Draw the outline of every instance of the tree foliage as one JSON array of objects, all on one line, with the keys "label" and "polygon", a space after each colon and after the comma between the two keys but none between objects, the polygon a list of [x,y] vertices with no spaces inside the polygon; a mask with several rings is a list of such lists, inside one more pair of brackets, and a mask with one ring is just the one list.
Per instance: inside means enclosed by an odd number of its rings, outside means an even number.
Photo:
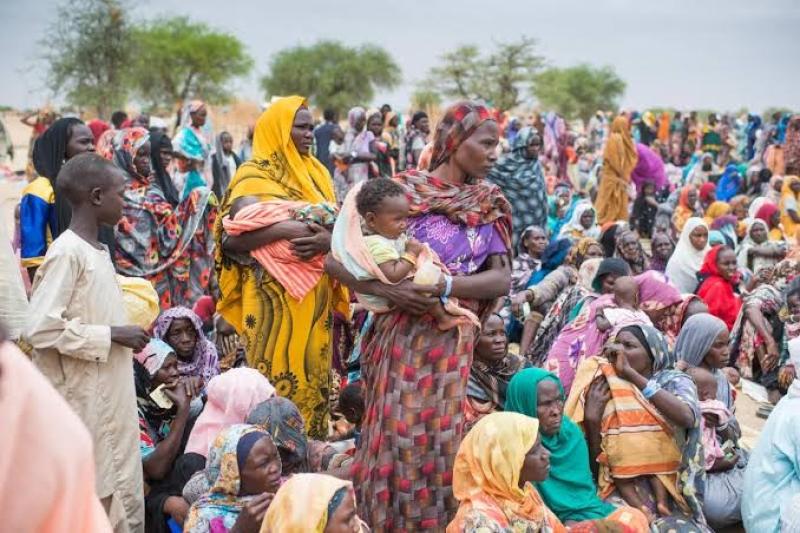
[{"label": "tree foliage", "polygon": [[47,51],[43,58],[47,66],[47,81],[54,92],[64,91],[68,102],[80,108],[91,108],[100,116],[108,116],[112,110],[123,106],[127,97],[127,69],[131,56],[131,32],[129,20],[124,7],[116,0],[74,0],[59,6],[55,21],[40,44]]},{"label": "tree foliage", "polygon": [[376,88],[391,89],[397,86],[401,80],[400,69],[386,50],[374,45],[363,45],[357,48],[351,48],[335,41],[321,41],[311,46],[298,46],[280,51],[271,60],[269,73],[261,79],[261,84],[268,97],[295,94],[305,95],[317,107],[336,109],[341,115],[353,106],[368,103],[374,98]]},{"label": "tree foliage", "polygon": [[573,67],[563,68],[549,68],[541,72],[534,78],[533,91],[542,107],[559,113],[568,118],[580,118],[587,121],[597,110],[616,109],[618,100],[625,92],[626,84],[610,66],[598,68],[585,64],[581,64]]},{"label": "tree foliage", "polygon": [[132,84],[136,95],[154,109],[161,111],[180,107],[186,99],[201,98],[212,103],[226,102],[230,97],[230,82],[237,77],[248,75],[253,65],[253,60],[246,51],[244,44],[231,34],[214,30],[204,23],[192,21],[186,17],[174,17],[140,25],[133,30],[133,40],[136,60],[132,64]]},{"label": "tree foliage", "polygon": [[535,75],[544,66],[544,59],[535,53],[537,43],[535,39],[523,36],[519,41],[497,44],[495,50],[487,56],[482,57],[477,45],[464,45],[442,56],[440,65],[432,69],[430,75],[431,79],[436,80],[439,89],[448,97],[484,100],[503,111],[515,108],[524,102],[528,95],[527,90]]}]

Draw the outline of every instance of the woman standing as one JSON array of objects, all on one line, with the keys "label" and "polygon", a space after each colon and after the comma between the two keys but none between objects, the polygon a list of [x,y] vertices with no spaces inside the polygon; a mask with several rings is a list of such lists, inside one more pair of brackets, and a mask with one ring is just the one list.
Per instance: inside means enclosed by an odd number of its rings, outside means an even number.
[{"label": "woman standing", "polygon": [[[500,159],[491,170],[487,179],[499,186],[512,206],[513,228],[525,228],[532,226],[547,227],[548,209],[544,176],[539,159],[542,141],[538,134],[533,128],[525,127],[519,131],[512,146],[512,151]],[[516,236],[513,245],[517,247]]]},{"label": "woman standing", "polygon": [[313,118],[301,96],[278,99],[260,116],[255,129],[252,160],[240,166],[225,196],[215,230],[217,253],[216,257],[221,297],[218,303],[218,311],[246,341],[246,356],[248,364],[270,379],[281,396],[289,398],[300,408],[312,437],[323,438],[327,435],[328,403],[332,342],[331,319],[334,306],[348,305],[344,290],[337,289],[328,275],[323,275],[311,291],[300,301],[291,297],[282,285],[249,256],[249,251],[279,240],[290,240],[296,257],[306,261],[330,250],[330,233],[320,226],[291,221],[281,222],[236,236],[228,235],[222,227],[222,219],[229,215],[233,203],[241,198],[260,201],[297,201],[311,204],[335,202],[331,180],[326,168],[309,153],[313,138]]},{"label": "woman standing", "polygon": [[596,204],[598,217],[598,222],[601,226],[605,223],[628,219],[628,211],[630,176],[638,160],[636,148],[630,133],[630,129],[627,117],[619,116],[613,120],[603,156],[603,165]]},{"label": "woman standing", "polygon": [[185,196],[192,187],[200,185],[199,180],[209,187],[213,186],[213,178],[211,162],[213,135],[208,118],[208,108],[202,100],[192,100],[183,110],[180,119],[181,127],[173,140],[174,150],[185,158],[183,171],[177,176],[178,188],[182,190]]},{"label": "woman standing", "polygon": [[443,333],[437,330],[433,317],[424,314],[436,300],[423,294],[457,297],[461,305],[485,309],[497,298],[508,294],[510,286],[511,208],[497,186],[482,181],[495,161],[499,137],[498,126],[484,106],[464,101],[449,108],[437,128],[429,171],[408,171],[395,179],[405,187],[412,211],[408,234],[432,247],[453,275],[434,287],[418,287],[407,281],[393,287],[372,281],[359,282],[349,275],[343,266],[329,257],[328,270],[357,292],[385,297],[399,309],[376,317],[373,327],[363,335],[361,349],[367,411],[363,423],[361,444],[357,452],[353,473],[365,517],[374,530],[443,529],[457,508],[451,490],[451,473],[464,422],[463,406],[476,332],[466,325]]}]

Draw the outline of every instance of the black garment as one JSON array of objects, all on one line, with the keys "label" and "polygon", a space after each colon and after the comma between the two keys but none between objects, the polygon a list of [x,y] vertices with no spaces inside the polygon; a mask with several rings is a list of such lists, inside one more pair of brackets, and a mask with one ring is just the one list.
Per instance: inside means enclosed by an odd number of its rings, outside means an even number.
[{"label": "black garment", "polygon": [[640,237],[648,239],[652,238],[652,233],[658,208],[647,202],[645,195],[641,195],[636,198],[634,203],[630,220],[630,228],[637,231]]},{"label": "black garment", "polygon": [[[181,496],[184,486],[195,473],[205,468],[206,460],[203,456],[195,453],[189,453],[178,456],[172,469],[164,480],[149,483],[150,490],[145,497],[145,533],[171,533],[167,523],[169,516],[164,513],[163,508],[165,501],[171,496]],[[184,433],[184,446],[190,432],[189,425]]]},{"label": "black garment", "polygon": [[326,122],[314,129],[314,133],[316,148],[316,157],[329,171],[332,176],[334,172],[333,163],[330,157],[329,146],[332,139],[332,135],[336,125],[332,122]]},{"label": "black garment", "polygon": [[[222,159],[223,155],[217,152],[212,155],[212,171],[214,182],[212,190],[220,201],[227,190],[233,176],[229,174],[229,169]],[[237,170],[242,163],[241,159],[236,153],[232,151],[231,154],[233,156]]]},{"label": "black garment", "polygon": [[170,138],[159,130],[153,131],[152,129],[150,134],[151,148],[151,163],[155,176],[155,180],[158,184],[165,198],[171,205],[176,206],[180,202],[180,197],[172,179],[165,168],[161,156],[161,150],[167,150],[172,151],[172,143]]}]

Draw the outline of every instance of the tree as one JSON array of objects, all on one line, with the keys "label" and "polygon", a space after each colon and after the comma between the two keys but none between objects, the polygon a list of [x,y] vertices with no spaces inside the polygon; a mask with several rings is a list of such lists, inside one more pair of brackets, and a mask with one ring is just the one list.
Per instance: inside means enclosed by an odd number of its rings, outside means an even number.
[{"label": "tree", "polygon": [[66,91],[66,101],[80,108],[91,108],[100,116],[108,117],[113,110],[122,107],[126,102],[128,91],[126,72],[131,56],[129,19],[123,7],[117,0],[75,0],[58,7],[56,20],[47,31],[47,37],[39,43],[47,51],[43,57],[47,65],[47,80],[54,92]]},{"label": "tree", "polygon": [[261,84],[268,97],[295,94],[306,96],[315,105],[322,108],[332,108],[343,114],[352,106],[365,104],[373,99],[376,88],[392,89],[401,81],[400,69],[389,54],[380,47],[373,45],[363,45],[357,48],[351,48],[335,41],[321,41],[311,46],[298,46],[280,51],[271,60],[269,73],[261,79]]},{"label": "tree", "polygon": [[558,112],[568,118],[580,118],[586,122],[598,109],[604,110],[616,109],[618,100],[624,93],[626,86],[611,67],[596,68],[585,63],[573,67],[563,68],[550,68],[538,74],[534,79],[533,88],[535,95],[542,107]]},{"label": "tree", "polygon": [[412,106],[414,110],[431,110],[441,105],[442,101],[441,95],[435,90],[429,87],[424,86],[420,86],[415,89],[410,98]]},{"label": "tree", "polygon": [[204,23],[191,21],[188,17],[173,17],[144,24],[136,27],[132,33],[136,60],[132,64],[132,85],[137,96],[156,110],[161,111],[181,107],[186,99],[201,98],[212,103],[226,102],[230,97],[229,83],[237,77],[248,75],[254,63],[241,41],[231,34],[214,30]]},{"label": "tree", "polygon": [[519,41],[508,43],[498,43],[494,52],[482,58],[476,45],[464,45],[441,56],[441,65],[431,70],[430,77],[436,80],[439,88],[445,95],[456,98],[483,99],[501,111],[513,109],[525,101],[527,86],[531,83],[536,72],[541,69],[544,63],[543,58],[535,53],[536,39],[523,36]]}]

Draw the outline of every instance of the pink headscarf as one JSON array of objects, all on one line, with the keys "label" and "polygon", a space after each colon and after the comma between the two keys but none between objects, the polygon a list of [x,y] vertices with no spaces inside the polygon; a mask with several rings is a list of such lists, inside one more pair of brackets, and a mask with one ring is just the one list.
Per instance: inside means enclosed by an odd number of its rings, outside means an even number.
[{"label": "pink headscarf", "polygon": [[205,457],[219,432],[231,425],[245,423],[248,415],[255,406],[275,395],[275,389],[265,377],[255,369],[247,368],[234,368],[213,378],[207,386],[208,400],[202,412],[198,418],[190,435],[185,449],[185,453],[196,453]]}]

